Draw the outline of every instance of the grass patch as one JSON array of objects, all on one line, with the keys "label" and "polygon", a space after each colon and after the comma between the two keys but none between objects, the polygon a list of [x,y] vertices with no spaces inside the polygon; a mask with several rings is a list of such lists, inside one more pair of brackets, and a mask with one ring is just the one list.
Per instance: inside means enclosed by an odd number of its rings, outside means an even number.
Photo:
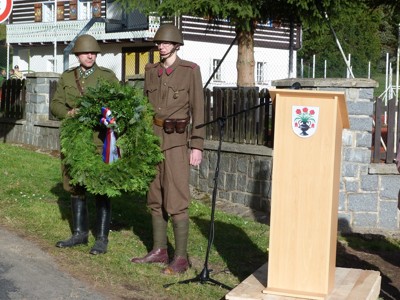
[{"label": "grass patch", "polygon": [[339,236],[339,240],[343,243],[347,245],[356,250],[362,251],[381,252],[398,252],[400,249],[400,240],[394,238],[388,237],[382,235],[370,234],[364,234],[353,233],[345,235]]},{"label": "grass patch", "polygon": [[[112,220],[110,236],[109,251],[106,255],[94,256],[88,253],[95,239],[91,233],[89,245],[66,249],[61,249],[54,246],[57,241],[69,237],[71,233],[70,225],[71,215],[70,211],[69,194],[62,189],[60,163],[58,158],[13,145],[0,143],[1,168],[0,201],[0,223],[32,240],[54,257],[60,266],[77,278],[87,282],[102,291],[121,299],[221,299],[229,292],[225,289],[208,283],[175,284],[165,289],[164,285],[194,278],[203,270],[208,240],[211,210],[209,201],[192,201],[190,209],[190,230],[188,250],[192,267],[187,273],[175,277],[160,275],[161,265],[135,265],[129,262],[131,257],[142,256],[152,247],[152,235],[151,220],[144,198],[131,194],[125,194],[112,200]],[[266,262],[269,233],[269,226],[217,210],[215,214],[215,235],[209,258],[210,277],[232,288],[241,282]],[[381,251],[400,252],[400,240],[382,236],[353,234],[338,237],[341,243],[362,251]],[[95,214],[93,197],[89,195],[88,200],[92,234]],[[168,232],[170,253],[172,254],[174,244],[172,227],[169,223]]]},{"label": "grass patch", "polygon": [[[192,267],[186,274],[175,277],[160,275],[161,265],[134,265],[128,261],[131,257],[144,255],[152,247],[152,232],[150,215],[146,206],[145,199],[136,195],[126,194],[112,200],[112,221],[108,254],[100,256],[91,256],[89,251],[94,241],[93,233],[94,227],[94,203],[92,195],[88,196],[91,230],[89,245],[76,247],[71,249],[59,249],[54,246],[57,241],[70,236],[70,211],[69,194],[63,191],[61,184],[60,159],[13,145],[1,143],[0,147],[1,167],[0,203],[2,208],[0,212],[0,222],[7,227],[17,231],[38,244],[57,260],[60,265],[75,276],[88,281],[94,286],[100,289],[106,288],[109,293],[132,299],[220,299],[229,291],[213,284],[175,284],[165,289],[163,285],[186,279],[194,278],[203,270],[208,239],[211,210],[210,205],[197,201],[192,201],[190,209],[190,232],[188,249]],[[267,261],[267,251],[269,226],[221,212],[215,211],[215,235],[209,258],[210,277],[233,288]],[[172,255],[174,243],[172,227],[169,223],[168,231],[170,252]]]}]

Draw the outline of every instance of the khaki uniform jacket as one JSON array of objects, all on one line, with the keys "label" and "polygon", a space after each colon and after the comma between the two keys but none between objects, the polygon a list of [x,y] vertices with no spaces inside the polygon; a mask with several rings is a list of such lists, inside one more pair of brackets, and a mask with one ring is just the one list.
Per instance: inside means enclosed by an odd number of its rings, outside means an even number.
[{"label": "khaki uniform jacket", "polygon": [[[53,115],[61,120],[65,118],[69,110],[76,108],[77,104],[76,101],[80,96],[80,91],[77,85],[74,72],[78,67],[64,71],[58,83],[55,94],[51,102],[50,108]],[[108,69],[94,65],[94,72],[85,78],[81,77],[79,80],[83,94],[86,92],[88,87],[95,87],[99,79],[102,78],[108,81],[114,81],[119,82],[114,72]],[[101,151],[105,133],[105,129],[101,132],[95,132],[93,136],[96,145],[99,151]],[[98,114],[101,114],[100,110]]]},{"label": "khaki uniform jacket", "polygon": [[[67,112],[72,109],[77,107],[76,100],[81,96],[80,91],[75,78],[75,71],[78,67],[64,71],[57,84],[56,91],[50,105],[50,109],[53,115],[62,120],[67,116]],[[108,81],[113,81],[118,82],[118,79],[113,71],[106,68],[100,67],[95,64],[94,67],[94,72],[87,77],[79,79],[83,94],[86,92],[88,87],[95,87],[99,79],[103,78]],[[69,182],[70,181],[70,177],[68,173],[68,169],[62,164],[63,186],[65,190],[74,194],[80,194],[84,193],[81,186],[71,186]],[[106,132],[105,128],[104,130],[96,131],[93,132],[93,140],[97,148],[98,153],[101,153]]]},{"label": "khaki uniform jacket", "polygon": [[[68,111],[76,107],[76,99],[80,97],[80,92],[76,82],[74,72],[78,67],[64,71],[57,84],[56,92],[55,93],[50,106],[51,111],[54,116],[61,120],[65,118]],[[95,87],[99,78],[103,78],[109,81],[114,81],[119,82],[114,72],[106,68],[101,67],[94,64],[95,71],[86,78],[80,78],[80,84],[82,88],[84,93],[86,92],[88,87]]]},{"label": "khaki uniform jacket", "polygon": [[199,66],[195,63],[183,60],[178,57],[173,64],[165,70],[160,63],[150,64],[146,64],[145,73],[144,91],[155,111],[155,118],[163,120],[168,119],[184,119],[190,116],[191,120],[190,130],[185,133],[181,134],[175,132],[170,134],[165,133],[162,127],[153,124],[155,134],[161,138],[162,144],[162,150],[167,150],[174,147],[186,145],[190,140],[190,147],[203,150],[205,132],[205,128],[195,129],[196,126],[204,123],[204,96],[201,75]]}]

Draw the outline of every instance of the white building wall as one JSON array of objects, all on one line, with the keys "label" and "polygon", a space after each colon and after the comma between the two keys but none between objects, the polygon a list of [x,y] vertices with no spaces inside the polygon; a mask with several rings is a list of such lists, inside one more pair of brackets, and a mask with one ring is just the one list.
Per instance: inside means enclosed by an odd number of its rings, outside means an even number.
[{"label": "white building wall", "polygon": [[[255,62],[266,62],[267,67],[266,71],[266,75],[267,85],[271,86],[271,81],[280,79],[284,79],[289,77],[289,50],[285,50],[264,48],[255,48],[254,52]],[[293,67],[295,71],[296,68],[296,52],[294,52],[293,63]]]},{"label": "white building wall", "polygon": [[[201,68],[203,84],[208,81],[213,72],[213,59],[222,59],[230,45],[189,41],[185,41],[185,44],[178,53],[181,58],[192,61],[198,64]],[[289,51],[285,50],[265,48],[254,47],[255,71],[254,77],[256,80],[257,68],[257,62],[266,62],[266,75],[265,79],[262,83],[256,82],[256,86],[269,88],[273,80],[288,78],[289,70]],[[211,80],[208,86],[210,89],[214,86],[237,86],[237,70],[236,65],[238,53],[238,46],[233,46],[221,65],[221,81],[217,81]],[[293,69],[296,70],[296,52],[294,52],[294,59]]]},{"label": "white building wall", "polygon": [[[183,59],[192,61],[196,63],[200,66],[202,75],[203,85],[208,81],[213,71],[213,59],[222,59],[230,45],[222,44],[208,43],[192,41],[185,41],[184,47],[183,45],[177,54]],[[236,86],[237,78],[236,62],[237,58],[237,46],[233,46],[225,58],[221,66],[221,81],[217,82],[211,81],[208,87],[220,85],[221,86]]]},{"label": "white building wall", "polygon": [[[183,59],[192,61],[200,65],[204,87],[213,72],[213,60],[217,59],[221,60],[230,46],[225,44],[208,43],[192,41],[185,41],[185,45],[179,50],[178,55]],[[285,50],[262,48],[254,48],[255,64],[255,80],[257,72],[257,62],[264,62],[266,66],[264,82],[256,82],[256,86],[262,88],[271,86],[271,81],[288,77],[289,67],[289,51]],[[33,47],[31,49],[21,48],[14,52],[13,65],[18,64],[23,72],[28,69],[32,72],[53,72],[54,47],[50,45],[47,46]],[[103,53],[98,56],[97,61],[98,65],[106,67],[114,71],[120,80],[122,77],[122,60],[121,47],[132,47],[134,43],[105,44],[99,43]],[[217,81],[211,80],[208,86],[211,90],[213,86],[237,86],[237,71],[236,67],[237,55],[237,46],[233,46],[230,51],[226,56],[221,66],[221,80]],[[64,69],[64,50],[67,45],[63,47],[57,46],[57,68],[56,73],[62,73]],[[69,68],[78,66],[78,60],[72,53],[69,57],[68,69]],[[296,61],[296,55],[293,60]]]},{"label": "white building wall", "polygon": [[[18,55],[26,52],[22,50],[17,51],[18,54],[13,56],[13,64],[19,64],[21,70],[26,71],[29,67],[30,72],[53,72],[54,54],[54,47],[50,46],[42,46],[40,47],[32,47],[30,51],[30,58],[26,55]],[[98,65],[109,68],[114,71],[120,80],[122,77],[122,68],[121,61],[122,63],[121,46],[116,47],[115,45],[107,45],[101,44],[102,54],[98,54],[97,61]],[[61,74],[64,70],[64,50],[67,45],[64,47],[58,47],[57,52],[57,67],[56,72]],[[78,61],[74,54],[70,54],[69,57],[68,69],[79,65]]]}]

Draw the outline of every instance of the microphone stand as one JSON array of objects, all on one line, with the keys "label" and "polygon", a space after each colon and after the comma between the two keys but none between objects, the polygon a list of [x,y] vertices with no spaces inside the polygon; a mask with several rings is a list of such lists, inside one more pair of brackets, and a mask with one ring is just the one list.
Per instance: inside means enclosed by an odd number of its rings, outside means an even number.
[{"label": "microphone stand", "polygon": [[[244,110],[235,113],[227,116],[222,116],[212,121],[202,124],[196,126],[197,129],[208,125],[214,123],[218,123],[220,136],[219,139],[219,144],[217,152],[217,160],[215,172],[213,192],[212,195],[211,219],[210,223],[208,239],[208,243],[204,265],[202,270],[199,275],[194,278],[181,281],[177,282],[177,283],[182,284],[187,284],[193,282],[199,282],[202,284],[209,282],[224,288],[230,291],[232,288],[214,279],[210,278],[210,272],[213,270],[209,270],[208,265],[209,255],[214,238],[215,211],[217,191],[219,171],[220,159],[224,129],[226,119],[230,118],[235,116],[263,106],[267,104],[266,102]],[[162,286],[165,288],[175,284],[175,283],[170,283]]]}]

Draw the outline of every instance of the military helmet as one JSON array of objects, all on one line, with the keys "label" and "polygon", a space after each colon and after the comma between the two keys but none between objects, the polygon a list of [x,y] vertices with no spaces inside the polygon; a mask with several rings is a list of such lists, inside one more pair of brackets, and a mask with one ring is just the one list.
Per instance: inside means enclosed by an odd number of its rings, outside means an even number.
[{"label": "military helmet", "polygon": [[176,43],[182,45],[184,44],[183,39],[183,37],[181,31],[175,26],[171,24],[165,24],[160,26],[155,35],[153,41],[156,42],[169,42]]},{"label": "military helmet", "polygon": [[79,36],[75,42],[72,52],[76,54],[79,53],[92,52],[96,53],[100,53],[102,51],[101,50],[96,40],[93,36],[86,34]]}]

